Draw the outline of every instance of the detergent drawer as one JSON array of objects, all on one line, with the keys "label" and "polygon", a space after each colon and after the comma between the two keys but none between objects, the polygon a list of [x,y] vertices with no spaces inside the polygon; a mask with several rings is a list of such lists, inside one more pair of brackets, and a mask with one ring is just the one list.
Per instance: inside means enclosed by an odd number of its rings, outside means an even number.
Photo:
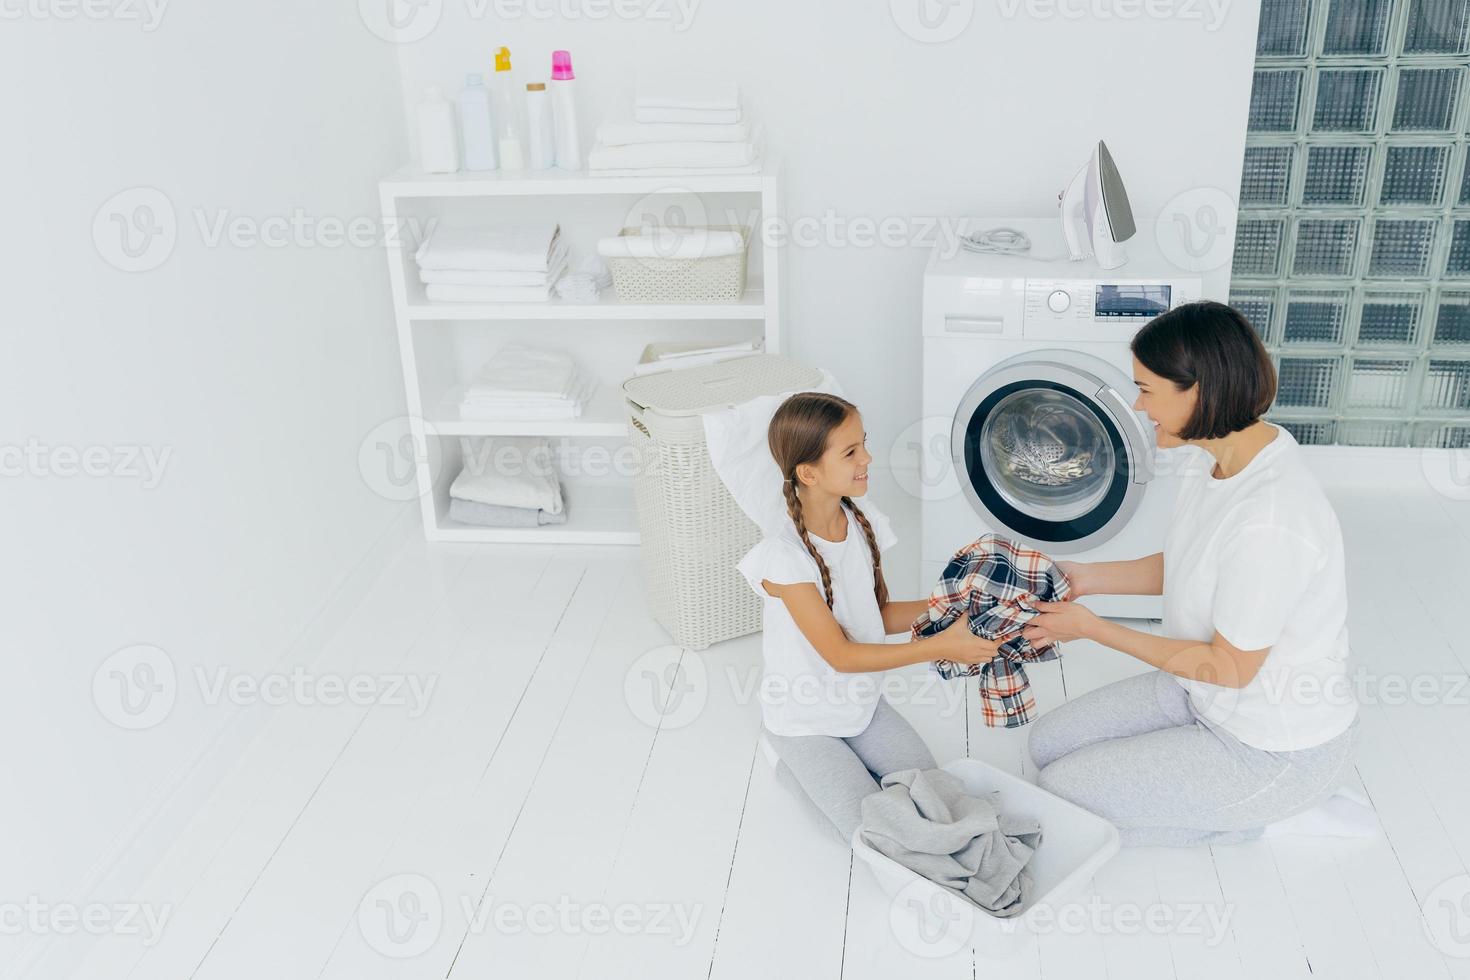
[{"label": "detergent drawer", "polygon": [[931,337],[943,336],[981,340],[1016,339],[1022,336],[1025,295],[1025,279],[1016,278],[952,275],[928,275],[924,281],[923,314],[923,335]]}]

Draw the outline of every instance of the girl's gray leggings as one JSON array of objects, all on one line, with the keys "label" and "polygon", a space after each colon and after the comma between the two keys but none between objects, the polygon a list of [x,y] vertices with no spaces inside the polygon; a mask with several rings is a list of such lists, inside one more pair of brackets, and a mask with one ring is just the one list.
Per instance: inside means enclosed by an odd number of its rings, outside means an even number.
[{"label": "girl's gray leggings", "polygon": [[1047,712],[1035,722],[1029,736],[1029,750],[1042,787],[1112,821],[1121,830],[1122,844],[1182,846],[1240,842],[1261,836],[1264,826],[1320,803],[1333,793],[1350,768],[1360,728],[1359,718],[1343,734],[1312,748],[1280,752],[1251,747],[1195,715],[1185,689],[1169,673],[1155,670],[1109,684]]},{"label": "girl's gray leggings", "polygon": [[877,780],[890,773],[907,769],[932,769],[936,767],[934,757],[921,738],[895,708],[880,696],[872,719],[864,732],[848,737],[815,735],[805,736],[778,736],[766,731],[765,736],[806,794],[833,823],[846,841],[850,840],[861,820],[861,801],[865,797],[880,790]]}]

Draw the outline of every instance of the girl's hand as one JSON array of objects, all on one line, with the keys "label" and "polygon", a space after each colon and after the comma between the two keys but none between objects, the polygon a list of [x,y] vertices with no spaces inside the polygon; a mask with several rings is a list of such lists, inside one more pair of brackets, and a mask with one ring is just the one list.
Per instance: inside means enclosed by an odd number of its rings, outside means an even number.
[{"label": "girl's hand", "polygon": [[1058,642],[1091,637],[1100,621],[1096,614],[1082,604],[1070,601],[1060,602],[1037,601],[1032,604],[1041,613],[1022,629],[1022,634],[1035,648],[1040,649]]},{"label": "girl's hand", "polygon": [[962,614],[949,626],[930,639],[937,645],[935,658],[967,664],[984,664],[997,657],[998,642],[984,639],[974,634],[968,627],[968,616]]},{"label": "girl's hand", "polygon": [[1095,593],[1090,587],[1090,567],[1088,563],[1067,561],[1057,561],[1056,564],[1067,578],[1071,588],[1071,599]]}]

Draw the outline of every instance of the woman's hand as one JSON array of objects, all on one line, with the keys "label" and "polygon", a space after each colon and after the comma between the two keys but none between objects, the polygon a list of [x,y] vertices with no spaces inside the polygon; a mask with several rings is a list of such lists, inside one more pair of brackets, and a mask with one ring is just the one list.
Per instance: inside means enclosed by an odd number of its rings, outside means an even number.
[{"label": "woman's hand", "polygon": [[1092,583],[1091,567],[1089,563],[1066,561],[1057,561],[1056,564],[1067,578],[1071,589],[1071,599],[1087,595],[1095,594],[1095,589],[1091,587]]},{"label": "woman's hand", "polygon": [[1024,627],[1022,633],[1032,646],[1039,649],[1056,643],[1079,638],[1090,638],[1101,620],[1086,606],[1073,601],[1055,602],[1036,601],[1032,604],[1041,613]]},{"label": "woman's hand", "polygon": [[935,646],[935,659],[943,659],[966,664],[984,664],[997,657],[998,642],[984,639],[974,634],[969,628],[967,615],[962,614],[948,627],[925,642],[932,642]]}]

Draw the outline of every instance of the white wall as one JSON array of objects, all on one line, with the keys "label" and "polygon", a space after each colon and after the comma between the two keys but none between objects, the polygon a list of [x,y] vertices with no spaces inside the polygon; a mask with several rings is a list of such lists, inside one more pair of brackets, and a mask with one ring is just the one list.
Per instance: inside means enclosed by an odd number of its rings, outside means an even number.
[{"label": "white wall", "polygon": [[[509,45],[520,82],[546,76],[551,49],[567,48],[574,56],[588,129],[600,118],[628,114],[640,65],[698,69],[738,79],[749,115],[766,127],[768,144],[782,158],[784,220],[830,223],[839,230],[815,247],[790,247],[785,268],[787,353],[833,370],[864,414],[870,449],[885,464],[900,431],[919,418],[919,298],[926,243],[889,247],[869,243],[850,222],[942,216],[1042,216],[1055,213],[1056,195],[1098,137],[1108,141],[1139,216],[1157,215],[1175,195],[1196,188],[1219,188],[1233,201],[1239,183],[1259,5],[1257,0],[1148,0],[1042,0],[681,0],[581,0],[441,0],[402,36],[423,38],[399,46],[407,121],[426,83],[457,90],[466,71],[487,71],[492,50]],[[1228,276],[1228,247],[1222,264],[1208,276],[1207,291],[1220,296]],[[917,27],[921,2],[936,34]],[[915,221],[907,234],[922,239],[923,223]],[[1140,234],[1153,234],[1152,223],[1140,219]],[[948,35],[938,44],[915,39]],[[901,452],[892,462],[913,465]]]},{"label": "white wall", "polygon": [[[0,462],[0,605],[4,612],[0,728],[7,746],[2,877],[8,900],[73,901],[116,870],[116,858],[144,866],[163,837],[135,822],[168,809],[191,761],[206,753],[235,710],[206,705],[191,678],[195,665],[259,674],[275,665],[403,508],[372,492],[358,472],[358,446],[375,424],[404,411],[383,255],[376,247],[331,247],[329,238],[284,247],[209,245],[196,223],[196,208],[211,222],[222,209],[251,223],[300,211],[313,218],[377,217],[376,179],[402,164],[406,150],[393,48],[367,31],[351,4],[259,1],[165,6],[156,25],[129,19],[142,5],[6,4],[0,31],[0,123],[6,231],[0,238],[4,293],[0,316]],[[133,644],[155,644],[171,658],[179,679],[177,702],[162,723],[129,732],[109,722],[92,698],[93,673],[113,652]],[[143,185],[164,191],[176,215],[176,244],[152,271],[123,272],[107,261],[122,239],[105,215],[100,248],[92,233],[95,212],[115,194]],[[49,449],[98,447],[114,461],[138,446],[169,453],[160,482],[121,473],[65,476],[69,462],[19,462],[13,453],[29,441]],[[0,964],[34,954],[36,935],[0,936]],[[216,779],[230,760],[227,751],[195,776]]]}]

